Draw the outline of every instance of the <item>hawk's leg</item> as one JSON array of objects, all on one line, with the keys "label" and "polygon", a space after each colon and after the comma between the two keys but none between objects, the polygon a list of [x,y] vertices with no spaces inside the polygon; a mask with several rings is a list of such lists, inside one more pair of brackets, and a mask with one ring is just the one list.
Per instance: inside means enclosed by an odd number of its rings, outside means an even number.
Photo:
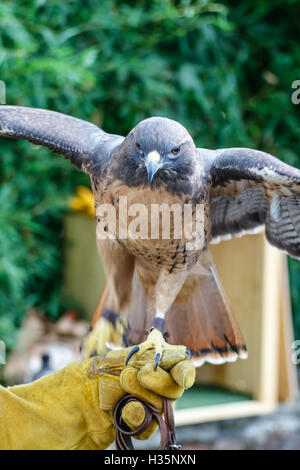
[{"label": "hawk's leg", "polygon": [[119,347],[126,346],[128,324],[126,318],[126,313],[131,301],[132,281],[134,270],[134,260],[133,256],[120,246],[110,240],[97,240],[98,249],[101,256],[107,280],[106,286],[99,300],[94,316],[93,325],[93,329],[84,341],[84,355],[88,357],[95,352],[99,355],[107,349],[107,344],[112,344]]},{"label": "hawk's leg", "polygon": [[181,346],[169,345],[165,340],[163,335],[164,331],[165,315],[175,300],[187,276],[187,271],[181,271],[177,273],[170,273],[169,271],[163,270],[161,272],[155,287],[154,300],[156,314],[151,327],[151,330],[146,341],[135,347],[131,350],[127,358],[126,365],[136,352],[142,353],[149,349],[155,349],[155,359],[154,368],[156,370],[160,360],[165,352],[168,351],[168,354],[177,351],[186,352],[190,358],[190,353],[185,346]]}]

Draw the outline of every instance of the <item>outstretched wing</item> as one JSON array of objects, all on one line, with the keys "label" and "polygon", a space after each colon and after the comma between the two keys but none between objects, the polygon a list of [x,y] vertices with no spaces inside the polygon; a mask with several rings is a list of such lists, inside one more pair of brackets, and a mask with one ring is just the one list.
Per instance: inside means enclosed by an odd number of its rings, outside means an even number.
[{"label": "outstretched wing", "polygon": [[101,158],[108,156],[113,148],[121,143],[124,137],[108,134],[95,125],[91,123],[60,113],[43,109],[24,107],[2,105],[0,108],[0,135],[16,139],[25,139],[35,144],[42,145],[47,147],[54,152],[62,154],[81,170],[88,173],[92,170],[93,166],[99,162]]},{"label": "outstretched wing", "polygon": [[271,244],[285,251],[292,256],[300,258],[300,171],[282,162],[276,158],[266,153],[246,148],[233,148],[213,151],[198,149],[200,158],[204,161],[207,174],[211,179],[210,199],[211,205],[212,241],[224,238],[228,238],[232,235],[241,235],[265,225],[266,235]]}]

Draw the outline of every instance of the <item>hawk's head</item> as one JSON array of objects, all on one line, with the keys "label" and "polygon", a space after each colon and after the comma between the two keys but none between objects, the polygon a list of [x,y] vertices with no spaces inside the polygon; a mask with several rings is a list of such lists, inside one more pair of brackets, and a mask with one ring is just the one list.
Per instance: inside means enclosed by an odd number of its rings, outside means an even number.
[{"label": "hawk's head", "polygon": [[197,154],[195,145],[189,133],[182,125],[175,121],[166,118],[158,117],[154,117],[141,121],[127,136],[124,143],[126,155],[129,158],[134,160],[139,169],[143,168],[147,173],[147,177],[149,182],[167,181],[169,179],[183,178],[192,172]]}]

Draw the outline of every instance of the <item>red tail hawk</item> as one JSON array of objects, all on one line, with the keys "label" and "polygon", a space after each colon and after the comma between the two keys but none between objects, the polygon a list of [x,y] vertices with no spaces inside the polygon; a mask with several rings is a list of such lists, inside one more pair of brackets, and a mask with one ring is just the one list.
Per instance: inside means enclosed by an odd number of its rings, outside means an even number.
[{"label": "red tail hawk", "polygon": [[[184,344],[200,364],[206,361],[219,363],[246,356],[246,348],[238,326],[228,306],[209,252],[209,243],[215,239],[243,233],[264,225],[269,242],[295,257],[300,257],[300,171],[261,151],[243,148],[211,150],[197,148],[187,130],[177,122],[157,116],[140,122],[125,138],[108,134],[93,124],[68,116],[47,110],[8,106],[0,106],[0,134],[7,137],[26,139],[33,143],[46,146],[54,152],[62,154],[81,170],[90,175],[96,210],[102,204],[112,204],[118,213],[120,196],[126,197],[129,204],[142,204],[148,208],[154,204],[176,204],[183,209],[187,203],[194,208],[200,204],[205,208],[202,226],[203,238],[201,248],[187,249],[187,237],[165,239],[161,237],[144,239],[121,238],[117,229],[110,239],[99,239],[97,243],[107,278],[107,288],[102,298],[104,309],[103,315],[113,323],[122,315],[128,319],[132,329],[128,334],[133,344],[141,341],[145,329],[152,327],[149,337],[139,348],[144,349],[155,347],[157,353],[155,367],[159,362],[161,354],[174,346],[165,342],[162,333],[166,328],[172,344]],[[130,352],[130,359],[137,347]]]}]

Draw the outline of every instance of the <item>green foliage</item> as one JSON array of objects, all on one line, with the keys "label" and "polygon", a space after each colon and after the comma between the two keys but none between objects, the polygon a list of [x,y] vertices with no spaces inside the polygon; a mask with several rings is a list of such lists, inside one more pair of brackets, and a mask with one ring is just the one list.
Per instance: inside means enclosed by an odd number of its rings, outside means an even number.
[{"label": "green foliage", "polygon": [[[265,150],[300,168],[299,108],[291,103],[291,83],[300,77],[300,50],[298,46],[298,26],[299,1],[275,0],[271,3],[260,0],[225,1],[193,0],[105,0],[66,0],[21,0],[17,2],[5,0],[0,3],[0,79],[6,82],[8,104],[43,107],[91,120],[110,132],[125,134],[141,119],[157,114],[176,119],[189,129],[197,144],[204,147],[249,146]],[[15,328],[30,305],[43,306],[52,317],[59,314],[63,300],[60,294],[62,255],[62,217],[66,208],[67,197],[77,184],[88,184],[88,179],[71,168],[68,162],[42,148],[36,149],[27,143],[5,141],[1,139],[0,234],[0,337],[11,340]],[[294,262],[291,267],[293,300],[298,338],[300,333],[299,266]]]}]

